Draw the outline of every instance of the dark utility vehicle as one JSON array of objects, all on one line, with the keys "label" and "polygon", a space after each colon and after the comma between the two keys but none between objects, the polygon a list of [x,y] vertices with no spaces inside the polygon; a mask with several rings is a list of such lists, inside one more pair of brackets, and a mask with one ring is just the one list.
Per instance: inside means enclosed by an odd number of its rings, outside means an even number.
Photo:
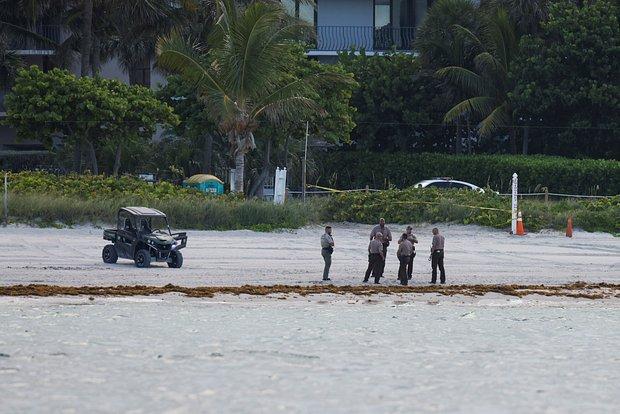
[{"label": "dark utility vehicle", "polygon": [[116,263],[119,257],[134,260],[137,267],[149,267],[152,261],[165,262],[172,268],[180,268],[183,263],[183,256],[179,250],[185,247],[187,242],[186,233],[171,233],[166,215],[162,211],[144,207],[124,207],[119,210],[117,218],[117,229],[104,229],[103,239],[113,242],[104,247],[102,255],[104,263]]}]

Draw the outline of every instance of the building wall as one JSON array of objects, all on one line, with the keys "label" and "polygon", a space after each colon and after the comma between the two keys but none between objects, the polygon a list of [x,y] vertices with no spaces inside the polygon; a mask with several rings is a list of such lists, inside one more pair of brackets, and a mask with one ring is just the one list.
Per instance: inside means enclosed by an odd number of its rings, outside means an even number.
[{"label": "building wall", "polygon": [[319,50],[345,50],[353,46],[358,49],[372,50],[373,42],[373,0],[317,0],[317,41]]}]

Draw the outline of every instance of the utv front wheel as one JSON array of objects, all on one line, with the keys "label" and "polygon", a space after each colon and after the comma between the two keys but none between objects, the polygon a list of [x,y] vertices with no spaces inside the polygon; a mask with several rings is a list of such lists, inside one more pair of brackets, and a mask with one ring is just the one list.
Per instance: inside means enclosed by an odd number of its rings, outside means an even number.
[{"label": "utv front wheel", "polygon": [[151,259],[150,252],[147,250],[143,249],[138,251],[135,256],[135,263],[137,267],[141,268],[145,268],[150,266],[150,263]]},{"label": "utv front wheel", "polygon": [[115,248],[114,245],[110,244],[104,247],[102,253],[102,258],[105,263],[112,264],[116,263],[118,259],[118,256]]},{"label": "utv front wheel", "polygon": [[183,263],[183,257],[181,253],[182,252],[174,251],[170,253],[170,259],[167,263],[170,268],[181,268],[181,267]]}]

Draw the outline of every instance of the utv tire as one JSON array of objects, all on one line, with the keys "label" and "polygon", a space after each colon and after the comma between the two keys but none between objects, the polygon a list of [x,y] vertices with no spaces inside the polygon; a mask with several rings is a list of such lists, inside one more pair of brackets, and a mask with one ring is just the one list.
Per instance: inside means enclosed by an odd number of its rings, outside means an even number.
[{"label": "utv tire", "polygon": [[116,251],[115,246],[111,244],[107,244],[103,249],[102,254],[102,258],[104,262],[105,263],[112,264],[116,263],[118,259],[118,255]]},{"label": "utv tire", "polygon": [[182,252],[174,251],[170,253],[170,260],[171,261],[167,262],[169,268],[181,268],[181,267],[183,263],[183,257],[181,253]]},{"label": "utv tire", "polygon": [[145,268],[150,266],[151,258],[150,253],[147,249],[142,249],[137,252],[135,256],[135,265],[140,268]]}]

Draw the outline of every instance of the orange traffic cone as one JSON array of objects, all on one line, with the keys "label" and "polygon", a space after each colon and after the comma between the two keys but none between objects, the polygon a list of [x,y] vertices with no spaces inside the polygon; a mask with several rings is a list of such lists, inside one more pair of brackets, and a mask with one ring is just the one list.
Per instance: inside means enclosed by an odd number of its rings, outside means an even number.
[{"label": "orange traffic cone", "polygon": [[519,210],[518,215],[516,229],[516,235],[521,235],[519,236],[525,235],[525,230],[523,221],[522,216],[522,214]]},{"label": "orange traffic cone", "polygon": [[567,222],[566,237],[568,237],[572,238],[573,232],[573,227],[572,216],[569,216]]}]

